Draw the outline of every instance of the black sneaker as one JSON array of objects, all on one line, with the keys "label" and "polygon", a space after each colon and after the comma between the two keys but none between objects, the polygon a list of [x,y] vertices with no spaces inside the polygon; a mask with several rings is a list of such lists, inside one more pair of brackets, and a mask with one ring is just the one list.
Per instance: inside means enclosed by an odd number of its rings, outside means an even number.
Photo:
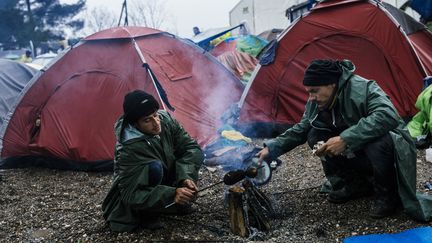
[{"label": "black sneaker", "polygon": [[399,211],[401,207],[400,199],[391,199],[379,198],[373,201],[369,214],[370,216],[371,217],[375,219],[379,219],[387,217],[392,215]]}]

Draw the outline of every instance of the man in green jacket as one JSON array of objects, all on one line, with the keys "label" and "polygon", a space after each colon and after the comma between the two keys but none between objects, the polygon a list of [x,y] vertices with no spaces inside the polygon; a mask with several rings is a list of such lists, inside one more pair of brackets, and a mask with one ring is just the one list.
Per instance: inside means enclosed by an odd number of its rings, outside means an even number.
[{"label": "man in green jacket", "polygon": [[117,144],[115,149],[114,172],[113,184],[102,205],[103,215],[112,231],[122,232],[135,230],[140,226],[145,228],[154,229],[162,227],[159,221],[160,214],[184,214],[192,212],[190,204],[196,199],[198,172],[204,158],[202,151],[196,141],[191,138],[183,128],[168,112],[159,110],[159,104],[152,95],[140,90],[136,90],[129,93],[125,96],[123,107],[124,113],[115,124]]},{"label": "man in green jacket", "polygon": [[268,156],[275,158],[306,142],[311,148],[315,147],[315,154],[321,158],[323,169],[328,182],[328,201],[332,203],[343,203],[349,200],[374,193],[375,199],[371,207],[370,216],[374,218],[381,218],[391,215],[403,206],[408,214],[419,220],[429,221],[431,217],[431,199],[423,195],[416,196],[416,149],[402,120],[388,97],[374,81],[368,80],[354,74],[355,67],[351,61],[313,60],[306,69],[303,82],[306,90],[310,95],[301,121],[276,138],[264,143],[265,148],[257,154],[261,161]]}]

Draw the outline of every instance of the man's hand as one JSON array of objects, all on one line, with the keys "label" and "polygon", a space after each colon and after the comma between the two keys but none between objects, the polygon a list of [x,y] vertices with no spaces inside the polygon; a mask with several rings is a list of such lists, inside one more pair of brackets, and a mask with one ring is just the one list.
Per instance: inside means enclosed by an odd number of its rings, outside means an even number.
[{"label": "man's hand", "polygon": [[255,155],[255,156],[259,157],[258,162],[259,165],[261,165],[263,161],[267,156],[268,158],[269,152],[269,151],[268,147],[266,147],[264,148]]},{"label": "man's hand", "polygon": [[196,185],[193,180],[187,179],[185,179],[182,184],[184,188],[185,187],[186,187],[194,191],[198,191],[198,187]]},{"label": "man's hand", "polygon": [[336,136],[331,138],[318,149],[315,153],[315,155],[319,156],[319,157],[328,155],[331,156],[335,156],[339,155],[346,150],[346,143],[340,136]]},{"label": "man's hand", "polygon": [[175,192],[175,200],[174,198],[175,203],[183,205],[196,200],[196,191],[190,189],[186,187],[179,187],[181,188],[177,188]]}]

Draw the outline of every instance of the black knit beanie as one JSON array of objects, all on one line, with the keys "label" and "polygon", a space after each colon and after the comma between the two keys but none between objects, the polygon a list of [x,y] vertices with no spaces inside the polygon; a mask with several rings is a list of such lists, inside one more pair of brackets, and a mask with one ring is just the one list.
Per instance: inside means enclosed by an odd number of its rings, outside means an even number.
[{"label": "black knit beanie", "polygon": [[128,93],[124,98],[123,106],[124,116],[124,121],[130,124],[134,123],[142,117],[147,116],[153,113],[159,109],[159,104],[153,96],[141,90],[135,90]]},{"label": "black knit beanie", "polygon": [[342,71],[339,65],[339,61],[327,60],[313,60],[307,68],[304,75],[303,84],[306,86],[320,86],[337,83],[341,75]]}]

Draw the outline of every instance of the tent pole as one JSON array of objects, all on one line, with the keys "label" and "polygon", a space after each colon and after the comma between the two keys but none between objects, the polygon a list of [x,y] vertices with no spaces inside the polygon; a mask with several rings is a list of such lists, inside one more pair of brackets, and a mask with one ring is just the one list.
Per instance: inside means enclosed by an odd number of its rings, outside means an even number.
[{"label": "tent pole", "polygon": [[127,4],[127,0],[124,0],[123,5],[122,3],[122,8],[118,23],[117,27],[118,26],[120,26],[123,15],[123,11],[125,13],[125,17],[124,26],[128,26],[128,19]]}]

